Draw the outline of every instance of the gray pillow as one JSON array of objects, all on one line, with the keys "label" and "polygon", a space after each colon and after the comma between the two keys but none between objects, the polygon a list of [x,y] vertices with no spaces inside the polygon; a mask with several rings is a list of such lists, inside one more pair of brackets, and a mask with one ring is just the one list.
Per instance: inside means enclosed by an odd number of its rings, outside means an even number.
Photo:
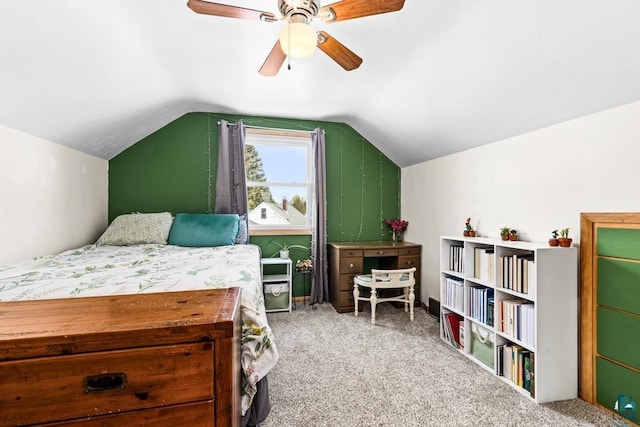
[{"label": "gray pillow", "polygon": [[140,244],[167,244],[169,234],[173,220],[171,213],[167,212],[160,213],[138,213],[121,215],[115,218],[95,244],[99,246],[103,245],[124,246]]},{"label": "gray pillow", "polygon": [[238,232],[235,243],[238,244],[246,244],[249,242],[248,227],[248,221],[247,214],[239,215],[239,227]]}]

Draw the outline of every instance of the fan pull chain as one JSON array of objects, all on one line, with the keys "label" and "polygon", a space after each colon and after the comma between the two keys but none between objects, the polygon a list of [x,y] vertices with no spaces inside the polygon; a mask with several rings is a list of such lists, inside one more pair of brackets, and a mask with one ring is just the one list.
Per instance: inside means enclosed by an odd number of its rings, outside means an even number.
[{"label": "fan pull chain", "polygon": [[288,45],[288,49],[289,53],[287,56],[287,64],[288,62],[287,69],[290,70],[291,70],[290,58],[291,58],[291,37],[290,35],[291,23],[289,20],[288,25],[288,39],[287,41]]}]

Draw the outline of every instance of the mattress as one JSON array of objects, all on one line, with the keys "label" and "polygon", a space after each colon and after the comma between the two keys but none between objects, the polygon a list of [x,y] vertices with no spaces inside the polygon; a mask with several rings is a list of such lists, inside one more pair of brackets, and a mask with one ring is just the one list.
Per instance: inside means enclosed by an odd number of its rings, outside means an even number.
[{"label": "mattress", "polygon": [[242,414],[246,412],[255,394],[257,382],[268,374],[278,359],[278,352],[266,317],[262,288],[260,264],[260,248],[254,245],[241,245],[189,248],[170,245],[145,244],[130,246],[102,246],[90,245],[49,256],[38,257],[23,263],[9,266],[0,266],[0,301],[10,301],[98,296],[121,294],[137,294],[236,287],[242,288],[241,307],[241,364],[243,372],[242,391]]}]

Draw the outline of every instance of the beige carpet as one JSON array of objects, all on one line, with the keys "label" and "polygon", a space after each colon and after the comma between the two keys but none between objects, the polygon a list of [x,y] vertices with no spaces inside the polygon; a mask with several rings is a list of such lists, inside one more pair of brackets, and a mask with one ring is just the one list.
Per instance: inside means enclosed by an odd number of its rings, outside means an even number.
[{"label": "beige carpet", "polygon": [[611,415],[578,399],[543,405],[538,405],[458,353],[439,339],[437,322],[422,309],[416,309],[416,322],[411,322],[403,311],[388,304],[378,305],[377,325],[371,326],[368,308],[357,318],[351,313],[337,314],[330,304],[324,303],[314,310],[300,304],[293,313],[268,313],[280,355],[280,361],[269,376],[272,410],[262,427],[304,426],[611,426]]}]

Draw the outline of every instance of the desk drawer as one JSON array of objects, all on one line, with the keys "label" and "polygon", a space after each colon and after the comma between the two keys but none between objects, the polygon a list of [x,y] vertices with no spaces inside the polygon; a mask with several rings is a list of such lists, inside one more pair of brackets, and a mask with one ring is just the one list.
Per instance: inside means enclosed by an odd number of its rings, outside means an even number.
[{"label": "desk drawer", "polygon": [[213,373],[214,353],[212,343],[198,343],[101,352],[5,362],[0,363],[0,405],[3,421],[8,424],[28,424],[144,409],[173,404],[213,399]]},{"label": "desk drawer", "polygon": [[402,256],[411,255],[420,255],[420,248],[418,247],[414,247],[412,248],[402,248],[398,249],[398,255]]},{"label": "desk drawer", "polygon": [[415,267],[418,271],[420,268],[420,256],[402,256],[398,257],[398,268],[401,269]]},{"label": "desk drawer", "polygon": [[[339,296],[339,306],[341,310],[338,312],[346,312],[350,311],[353,312],[355,305],[353,295],[353,289],[347,291],[340,291]],[[362,305],[358,308],[362,309]]]},{"label": "desk drawer", "polygon": [[339,251],[339,256],[340,258],[349,257],[362,257],[363,255],[363,250],[359,249],[343,249]]},{"label": "desk drawer", "polygon": [[393,256],[397,256],[398,254],[398,250],[396,249],[371,249],[369,250],[365,250],[364,252],[364,256],[367,257],[376,257]]},{"label": "desk drawer", "polygon": [[339,259],[339,274],[347,274],[349,273],[354,274],[358,274],[362,273],[363,269],[363,259],[361,258],[349,257]]},{"label": "desk drawer", "polygon": [[339,280],[339,290],[342,291],[353,291],[354,283],[354,275],[350,275],[346,274],[344,275],[340,275]]}]

